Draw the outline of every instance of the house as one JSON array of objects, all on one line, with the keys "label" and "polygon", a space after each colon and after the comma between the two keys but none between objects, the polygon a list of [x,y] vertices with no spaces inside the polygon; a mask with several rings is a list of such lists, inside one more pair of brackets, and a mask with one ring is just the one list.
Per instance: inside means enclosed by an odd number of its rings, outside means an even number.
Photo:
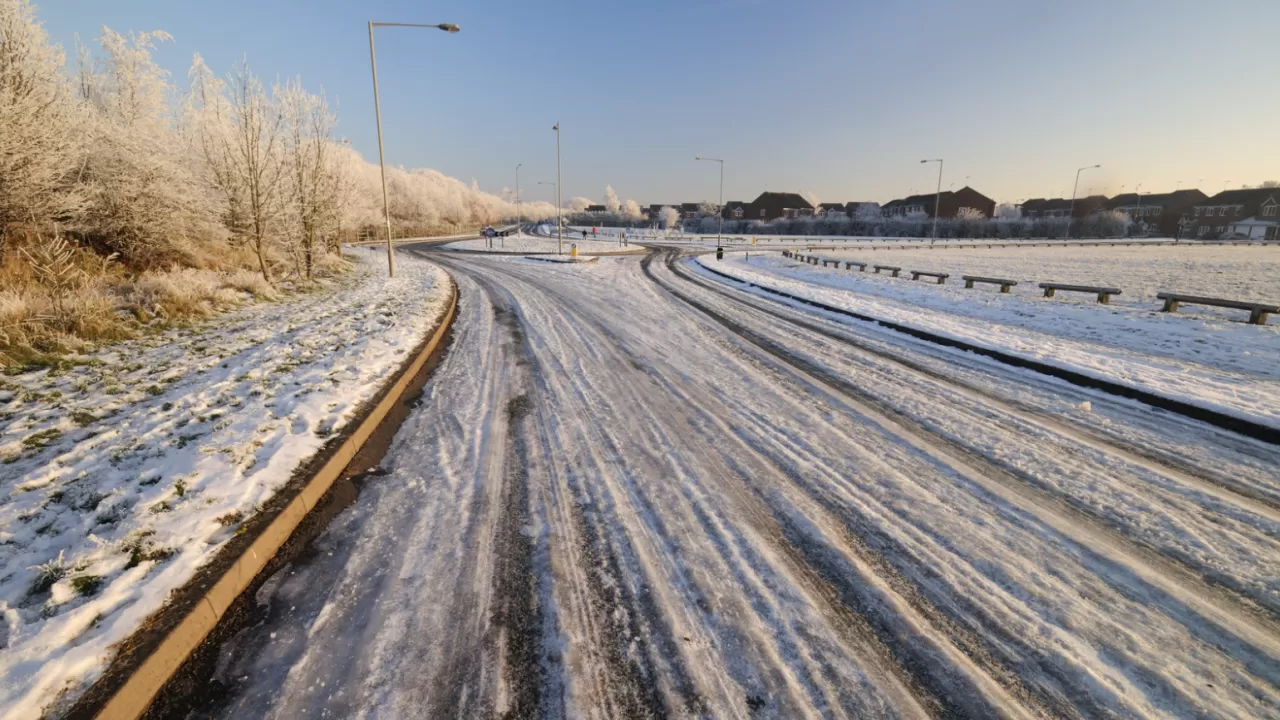
[{"label": "house", "polygon": [[606,212],[606,206],[602,204],[593,204],[587,206],[585,212],[593,214],[602,214]]},{"label": "house", "polygon": [[746,218],[747,208],[747,203],[740,201],[727,201],[722,210],[722,217],[727,220],[741,220]]},{"label": "house", "polygon": [[1039,198],[1027,200],[1020,206],[1023,217],[1031,219],[1058,218],[1066,218],[1069,214],[1076,218],[1086,217],[1107,208],[1108,198],[1100,194],[1086,197],[1073,199],[1067,198],[1059,198],[1045,199]]},{"label": "house", "polygon": [[884,217],[906,217],[926,214],[931,215],[933,204],[937,198],[934,193],[927,196],[915,195],[893,200],[881,207],[881,211]]},{"label": "house", "polygon": [[931,218],[935,216],[935,202],[939,209],[937,216],[943,218],[952,218],[968,211],[976,211],[989,218],[994,215],[995,201],[966,185],[959,190],[917,195],[891,201],[880,208],[884,217],[906,217],[922,213]]},{"label": "house", "polygon": [[695,203],[681,203],[677,209],[683,219],[698,219],[701,215],[701,203],[693,202]]},{"label": "house", "polygon": [[1156,231],[1161,235],[1174,236],[1184,216],[1189,215],[1195,205],[1208,199],[1202,191],[1192,189],[1165,193],[1140,195],[1136,193],[1127,193],[1112,198],[1108,204],[1108,209],[1128,214],[1133,221]]},{"label": "house", "polygon": [[848,216],[849,212],[849,203],[834,203],[828,202],[826,203],[820,203],[817,210],[817,215],[823,217]]},{"label": "house", "polygon": [[1280,188],[1254,188],[1250,189],[1227,190],[1195,204],[1189,217],[1185,233],[1188,237],[1209,238],[1220,238],[1236,232],[1253,237],[1275,237],[1276,231],[1269,223],[1280,222]]},{"label": "house", "polygon": [[814,209],[812,204],[797,193],[773,192],[765,191],[746,207],[746,217],[753,220],[768,221],[783,218],[813,217]]}]

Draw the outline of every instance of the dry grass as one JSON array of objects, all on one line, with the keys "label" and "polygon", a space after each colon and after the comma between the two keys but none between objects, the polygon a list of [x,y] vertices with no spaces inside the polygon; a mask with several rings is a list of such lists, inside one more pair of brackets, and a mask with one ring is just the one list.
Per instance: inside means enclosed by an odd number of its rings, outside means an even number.
[{"label": "dry grass", "polygon": [[[84,352],[97,343],[126,339],[149,329],[161,329],[173,323],[212,316],[251,300],[275,301],[283,297],[283,292],[265,281],[256,269],[256,257],[251,251],[222,244],[181,249],[182,265],[166,270],[131,271],[111,258],[105,258],[56,235],[29,235],[15,240],[11,235],[0,244],[0,367],[9,368],[48,364],[63,354]],[[346,272],[351,264],[339,257],[325,256],[318,266],[326,276]],[[276,258],[277,277],[282,277],[285,266]]]}]

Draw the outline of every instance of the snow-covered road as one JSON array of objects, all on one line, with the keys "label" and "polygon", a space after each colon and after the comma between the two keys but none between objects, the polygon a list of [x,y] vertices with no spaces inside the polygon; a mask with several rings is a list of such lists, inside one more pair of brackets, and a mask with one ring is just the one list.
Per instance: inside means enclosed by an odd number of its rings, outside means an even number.
[{"label": "snow-covered road", "polygon": [[717,717],[1280,717],[1280,449],[1177,416],[868,326],[804,313],[727,286],[669,252],[572,266],[432,253],[457,279],[461,300],[453,344],[375,477],[307,554],[266,582],[258,596],[263,619],[225,646],[216,679],[222,717],[624,717],[682,715]]}]

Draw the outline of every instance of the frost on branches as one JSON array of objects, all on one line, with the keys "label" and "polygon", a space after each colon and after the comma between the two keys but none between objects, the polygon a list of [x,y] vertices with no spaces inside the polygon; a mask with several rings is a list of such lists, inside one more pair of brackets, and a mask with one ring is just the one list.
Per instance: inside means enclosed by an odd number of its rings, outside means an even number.
[{"label": "frost on branches", "polygon": [[[94,46],[77,47],[74,67],[68,68],[64,51],[49,40],[29,0],[0,0],[0,236],[9,242],[25,233],[63,232],[82,246],[108,250],[133,269],[179,266],[211,267],[247,253],[269,283],[283,272],[308,280],[319,253],[336,249],[340,241],[371,235],[384,225],[379,171],[336,135],[337,121],[323,92],[307,92],[299,78],[268,88],[243,61],[224,77],[210,69],[199,55],[194,55],[185,91],[151,58],[154,47],[172,38],[161,30],[123,34],[105,27]],[[388,168],[390,215],[396,235],[444,234],[516,218],[516,204],[432,171]],[[556,215],[552,203],[525,203],[524,216],[539,220]]]}]

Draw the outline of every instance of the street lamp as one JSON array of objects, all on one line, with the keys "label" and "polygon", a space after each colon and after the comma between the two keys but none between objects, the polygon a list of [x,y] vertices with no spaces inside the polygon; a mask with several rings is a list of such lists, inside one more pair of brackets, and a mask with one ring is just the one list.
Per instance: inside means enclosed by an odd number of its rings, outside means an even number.
[{"label": "street lamp", "polygon": [[1100,163],[1093,166],[1088,166],[1078,169],[1073,188],[1070,207],[1064,240],[1069,240],[1069,233],[1074,213],[1074,204],[1078,187],[1078,182],[1080,174],[1083,170],[1101,168]]},{"label": "street lamp", "polygon": [[1141,208],[1142,196],[1140,191],[1142,184],[1140,183],[1135,186],[1135,192],[1137,196],[1137,211],[1134,217],[1135,223],[1139,224],[1139,229],[1145,233],[1145,223],[1142,219],[1142,212]]},{"label": "street lamp", "polygon": [[699,155],[695,157],[695,161],[709,161],[719,163],[720,169],[720,184],[718,209],[719,221],[717,243],[717,249],[722,246],[723,215],[724,211],[723,206],[723,177],[724,161],[721,159],[706,157]]},{"label": "street lamp", "polygon": [[368,22],[368,28],[371,58],[371,62],[380,162],[382,191],[384,202],[384,213],[387,235],[387,252],[389,275],[395,277],[395,268],[392,241],[391,225],[385,167],[385,160],[380,112],[380,107],[376,65],[376,56],[374,42],[374,27],[417,27],[438,29],[452,34],[460,31],[460,27],[455,24],[435,24],[382,23]]},{"label": "street lamp", "polygon": [[561,211],[560,183],[561,179],[560,144],[560,124],[558,121],[552,128],[556,133],[557,155],[557,176],[556,187],[558,254],[563,254]]},{"label": "street lamp", "polygon": [[932,231],[931,246],[936,242],[936,236],[938,217],[940,210],[940,201],[941,183],[943,168],[943,159],[940,158],[936,159],[927,159],[919,161],[922,164],[933,162],[939,162],[939,168],[936,192],[935,202],[933,227]]}]

